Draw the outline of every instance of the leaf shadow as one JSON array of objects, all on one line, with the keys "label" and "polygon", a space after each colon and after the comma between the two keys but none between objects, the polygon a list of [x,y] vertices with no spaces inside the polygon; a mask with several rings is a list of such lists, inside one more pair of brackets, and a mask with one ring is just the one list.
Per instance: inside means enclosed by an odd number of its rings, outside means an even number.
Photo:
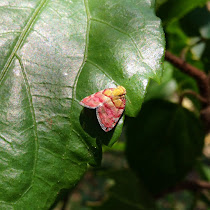
[{"label": "leaf shadow", "polygon": [[105,132],[100,126],[98,120],[96,116],[96,109],[89,109],[84,107],[80,114],[80,118],[79,118],[81,126],[84,130],[84,131],[88,133],[91,137],[96,138],[96,141],[99,142],[100,142],[105,145],[108,145],[112,138],[115,128],[108,132]]}]

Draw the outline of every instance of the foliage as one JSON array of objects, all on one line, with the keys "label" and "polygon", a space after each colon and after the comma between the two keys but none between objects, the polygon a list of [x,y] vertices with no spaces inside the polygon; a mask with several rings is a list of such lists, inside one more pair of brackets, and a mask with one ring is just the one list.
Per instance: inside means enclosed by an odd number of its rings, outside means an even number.
[{"label": "foliage", "polygon": [[[128,160],[130,165],[143,180],[145,184],[152,193],[157,194],[170,187],[182,179],[185,175],[194,165],[197,156],[201,155],[203,145],[204,133],[199,120],[195,117],[193,113],[176,104],[158,99],[154,99],[145,103],[136,119],[129,119],[127,129],[127,146],[126,151]],[[135,130],[138,130],[141,135],[135,135]]]},{"label": "foliage", "polygon": [[[160,207],[162,203],[156,203],[155,197],[185,178],[188,173],[196,166],[198,172],[204,179],[208,180],[207,170],[204,163],[196,160],[201,157],[204,140],[204,130],[198,114],[201,107],[200,102],[192,96],[187,98],[191,100],[190,111],[182,107],[179,100],[183,91],[192,90],[198,93],[199,89],[196,82],[193,78],[182,73],[172,65],[164,60],[166,34],[166,48],[176,55],[180,55],[189,63],[199,68],[205,72],[209,72],[210,14],[204,0],[173,1],[169,0],[158,1],[150,0],[132,0],[128,1],[112,0],[76,0],[68,1],[58,0],[54,1],[42,0],[1,0],[0,5],[0,97],[0,209],[48,209],[54,207],[60,199],[62,200],[66,192],[72,192],[90,166],[95,168],[100,167],[103,153],[121,153],[125,151],[128,164],[125,168],[117,168],[104,167],[103,173],[98,176],[113,180],[113,184],[107,192],[106,199],[97,206],[87,208],[92,209],[115,209],[119,207],[133,209],[144,209]],[[100,129],[94,110],[85,109],[78,103],[81,99],[100,90],[122,84],[126,89],[126,110],[115,129],[107,133]],[[164,23],[162,28],[160,17]],[[115,143],[119,138],[121,143]],[[109,146],[102,148],[103,144]],[[116,164],[114,159],[112,165]]]}]

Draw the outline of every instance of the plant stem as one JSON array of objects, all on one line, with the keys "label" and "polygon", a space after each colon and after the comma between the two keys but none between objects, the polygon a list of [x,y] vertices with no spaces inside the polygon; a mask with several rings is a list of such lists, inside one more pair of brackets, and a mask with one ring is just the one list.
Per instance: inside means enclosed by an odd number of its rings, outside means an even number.
[{"label": "plant stem", "polygon": [[187,63],[182,59],[178,57],[167,51],[166,51],[165,55],[165,59],[171,63],[176,67],[183,72],[187,74],[195,79],[198,85],[200,91],[200,95],[194,94],[195,96],[199,98],[199,99],[202,103],[202,108],[200,112],[201,116],[200,116],[202,121],[204,122],[206,130],[206,134],[210,132],[210,76],[206,75],[205,73],[193,66]]},{"label": "plant stem", "polygon": [[184,90],[181,94],[180,98],[181,97],[182,98],[186,95],[192,95],[197,98],[200,102],[204,103],[208,103],[207,99],[203,97],[199,94],[191,90]]},{"label": "plant stem", "polygon": [[185,61],[178,57],[167,51],[166,51],[165,55],[165,59],[171,63],[176,67],[178,68],[183,72],[191,76],[196,80],[199,87],[201,96],[207,100],[210,105],[210,90],[209,79],[207,75],[203,72],[195,67],[185,62]]}]

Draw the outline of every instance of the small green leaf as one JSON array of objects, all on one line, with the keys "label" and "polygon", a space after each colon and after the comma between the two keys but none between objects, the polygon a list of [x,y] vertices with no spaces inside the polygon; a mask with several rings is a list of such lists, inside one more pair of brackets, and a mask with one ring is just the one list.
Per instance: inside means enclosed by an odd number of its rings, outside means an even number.
[{"label": "small green leaf", "polygon": [[184,31],[185,31],[187,35],[193,37],[200,36],[205,39],[210,39],[210,14],[208,9],[207,6],[205,6],[201,8],[197,8],[188,14],[180,21]]},{"label": "small green leaf", "polygon": [[[131,168],[135,170],[142,179],[151,192],[155,194],[159,193],[163,190],[174,185],[186,175],[192,167],[197,157],[201,154],[204,140],[204,131],[199,120],[194,115],[194,114],[176,104],[161,100],[150,100],[144,104],[138,117],[134,119],[130,119],[128,122],[127,131],[127,144],[126,151],[128,160]],[[137,131],[140,135],[135,135]]]},{"label": "small green leaf", "polygon": [[102,175],[105,176],[113,180],[113,186],[109,188],[107,199],[103,202],[101,206],[95,207],[91,209],[104,210],[108,209],[111,210],[119,209],[126,210],[128,209],[131,210],[155,209],[155,205],[153,199],[145,188],[144,186],[136,176],[135,174],[128,170],[121,170],[119,171],[107,172]]},{"label": "small green leaf", "polygon": [[178,21],[172,22],[166,26],[167,40],[168,46],[168,50],[177,55],[184,57],[185,61],[198,68],[208,73],[210,66],[209,56],[210,52],[209,53],[210,45],[210,26],[209,22],[210,18],[210,14],[206,6],[195,9]]},{"label": "small green leaf", "polygon": [[196,7],[204,5],[208,0],[172,0],[168,0],[158,8],[157,15],[162,19],[163,23],[166,23],[177,20],[181,18]]},{"label": "small green leaf", "polygon": [[[200,177],[205,180],[209,182],[210,180],[210,169],[208,165],[209,164],[206,164],[205,160],[206,162],[205,158],[203,161],[198,161],[197,165],[196,163],[196,168],[199,173]],[[208,150],[208,146],[206,146],[207,148]],[[208,157],[207,160],[208,162]]]},{"label": "small green leaf", "polygon": [[202,63],[203,67],[199,68],[205,70],[207,71],[205,72],[209,72],[210,64],[209,58],[210,50],[210,13],[206,5],[205,7],[201,8],[197,8],[184,17],[180,22],[182,24],[180,24],[183,30],[191,40],[193,40],[197,38],[197,40],[195,43],[191,44],[192,46],[190,50],[191,50],[193,60],[199,61]]},{"label": "small green leaf", "polygon": [[163,64],[164,68],[161,84],[159,84],[156,82],[152,80],[151,80],[147,89],[147,93],[144,100],[145,101],[155,98],[169,99],[173,94],[175,91],[177,87],[177,86],[176,82],[172,76],[173,76],[173,72],[174,68],[171,64],[166,61]]}]

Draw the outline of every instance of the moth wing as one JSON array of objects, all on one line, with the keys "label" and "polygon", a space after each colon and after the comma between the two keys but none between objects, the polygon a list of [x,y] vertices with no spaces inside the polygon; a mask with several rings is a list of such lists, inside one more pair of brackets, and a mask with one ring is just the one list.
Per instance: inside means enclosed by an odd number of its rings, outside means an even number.
[{"label": "moth wing", "polygon": [[100,106],[106,101],[108,97],[103,94],[103,91],[100,91],[98,92],[86,97],[80,101],[80,104],[85,107],[92,109],[94,109]]},{"label": "moth wing", "polygon": [[125,99],[121,99],[122,101],[121,107],[119,108],[118,109],[110,98],[108,100],[99,106],[96,110],[97,118],[102,129],[106,132],[110,131],[111,130],[115,127],[116,124],[119,120],[124,110],[125,106]]}]

